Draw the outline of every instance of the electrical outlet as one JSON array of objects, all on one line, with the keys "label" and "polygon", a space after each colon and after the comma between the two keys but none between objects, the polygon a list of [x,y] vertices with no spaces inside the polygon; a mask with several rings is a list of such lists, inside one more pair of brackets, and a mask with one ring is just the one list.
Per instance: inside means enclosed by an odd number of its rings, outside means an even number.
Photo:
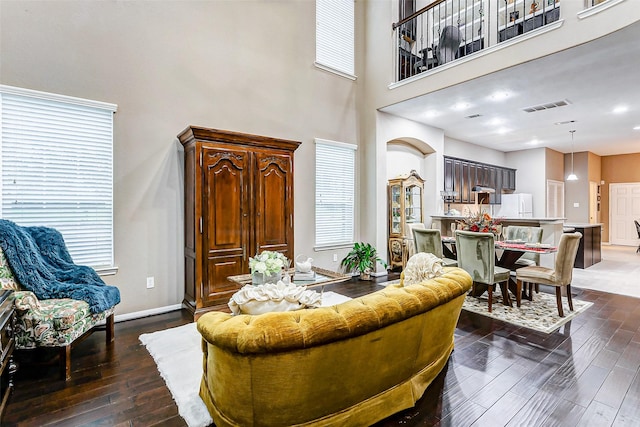
[{"label": "electrical outlet", "polygon": [[337,262],[338,261],[337,254],[333,254],[333,262]]},{"label": "electrical outlet", "polygon": [[579,208],[580,204],[578,202],[574,202],[576,203],[573,203],[573,207],[575,208]]},{"label": "electrical outlet", "polygon": [[154,288],[155,284],[154,281],[154,277],[147,277],[146,282],[146,288],[149,289]]}]

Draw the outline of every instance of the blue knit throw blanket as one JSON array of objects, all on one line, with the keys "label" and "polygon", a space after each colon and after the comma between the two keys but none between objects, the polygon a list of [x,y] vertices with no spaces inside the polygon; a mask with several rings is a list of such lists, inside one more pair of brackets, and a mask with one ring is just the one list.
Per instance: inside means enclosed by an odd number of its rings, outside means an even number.
[{"label": "blue knit throw blanket", "polygon": [[62,236],[57,230],[45,227],[24,227],[7,220],[0,220],[0,246],[4,252],[10,267],[18,283],[24,288],[33,292],[39,299],[66,298],[86,301],[89,305],[91,313],[100,313],[114,306],[120,302],[120,294],[118,288],[106,284],[92,268],[75,264],[68,252]]}]

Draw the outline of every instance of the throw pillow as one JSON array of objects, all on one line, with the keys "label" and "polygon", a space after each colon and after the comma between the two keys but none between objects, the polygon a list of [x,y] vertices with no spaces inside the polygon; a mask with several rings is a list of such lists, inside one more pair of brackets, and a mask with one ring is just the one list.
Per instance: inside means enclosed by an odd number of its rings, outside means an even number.
[{"label": "throw pillow", "polygon": [[292,311],[310,307],[313,308],[321,306],[322,295],[316,291],[306,289],[306,286],[298,286],[292,283],[287,284],[279,280],[277,284],[269,283],[258,285],[246,285],[233,295],[229,301],[228,305],[234,315],[241,314],[248,314],[255,315],[269,312],[286,311]]},{"label": "throw pillow", "polygon": [[413,284],[420,283],[443,274],[443,263],[441,259],[430,253],[425,253],[421,252],[415,254],[408,260],[404,270],[404,276],[403,285],[406,286]]}]

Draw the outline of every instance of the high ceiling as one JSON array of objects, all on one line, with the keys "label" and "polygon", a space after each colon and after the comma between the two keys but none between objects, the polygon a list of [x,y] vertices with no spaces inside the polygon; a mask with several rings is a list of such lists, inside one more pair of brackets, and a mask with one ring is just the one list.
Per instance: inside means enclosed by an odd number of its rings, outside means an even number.
[{"label": "high ceiling", "polygon": [[[612,34],[589,43],[432,93],[414,98],[382,109],[388,113],[442,129],[448,137],[506,152],[541,147],[547,147],[565,153],[572,151],[571,130],[575,130],[573,143],[575,152],[590,151],[600,156],[640,152],[640,23],[636,23]],[[568,105],[525,113],[526,108],[560,102],[565,100]],[[617,107],[626,112],[614,112]]]}]

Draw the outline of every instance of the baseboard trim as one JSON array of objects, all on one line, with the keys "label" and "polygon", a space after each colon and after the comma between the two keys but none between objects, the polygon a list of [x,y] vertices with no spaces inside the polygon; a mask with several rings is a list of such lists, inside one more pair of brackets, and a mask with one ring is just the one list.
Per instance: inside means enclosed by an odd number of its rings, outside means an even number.
[{"label": "baseboard trim", "polygon": [[182,308],[182,304],[173,304],[175,305],[166,306],[124,314],[115,316],[114,319],[115,322],[119,322],[137,319],[154,315],[168,313],[168,312],[180,310]]}]

